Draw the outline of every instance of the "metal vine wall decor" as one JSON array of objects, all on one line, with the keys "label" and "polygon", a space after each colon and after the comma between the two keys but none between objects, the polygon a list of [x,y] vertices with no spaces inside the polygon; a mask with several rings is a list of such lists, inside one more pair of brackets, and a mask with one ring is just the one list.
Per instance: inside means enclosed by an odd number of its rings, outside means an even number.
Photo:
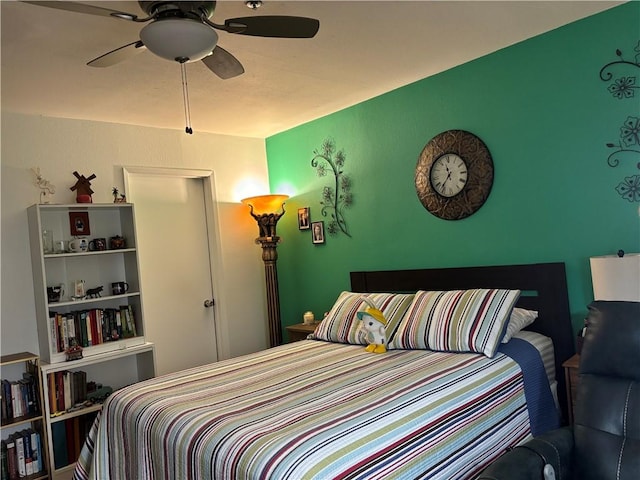
[{"label": "metal vine wall decor", "polygon": [[[616,54],[618,60],[608,63],[600,69],[600,79],[605,82],[610,82],[607,89],[613,97],[619,100],[632,100],[635,109],[637,110],[636,90],[640,88],[637,82],[637,75],[640,68],[640,40],[634,49],[636,53],[634,61],[626,60],[621,50],[617,49]],[[629,115],[620,128],[620,139],[616,142],[610,142],[606,144],[607,148],[614,149],[607,159],[607,164],[614,168],[619,166],[622,161],[627,160],[636,161],[636,168],[640,171],[640,117]],[[626,177],[614,188],[620,196],[630,202],[640,202],[640,175],[632,175]],[[614,79],[614,71],[621,71]]]},{"label": "metal vine wall decor", "polygon": [[322,199],[320,203],[322,216],[330,215],[330,219],[326,228],[329,234],[335,235],[341,232],[351,238],[343,211],[351,206],[353,200],[353,196],[350,190],[352,185],[351,180],[348,175],[344,173],[343,169],[346,159],[346,155],[343,150],[336,151],[335,141],[332,139],[325,139],[320,149],[313,150],[314,156],[311,161],[311,166],[315,168],[318,176],[323,177],[330,173],[334,175],[334,182],[333,186],[324,186],[322,193]]}]

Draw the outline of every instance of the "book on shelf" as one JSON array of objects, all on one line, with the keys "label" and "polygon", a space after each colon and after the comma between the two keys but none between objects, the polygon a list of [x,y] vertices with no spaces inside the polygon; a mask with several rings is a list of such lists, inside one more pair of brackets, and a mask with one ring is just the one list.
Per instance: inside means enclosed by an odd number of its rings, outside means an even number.
[{"label": "book on shelf", "polygon": [[6,441],[7,455],[7,467],[10,479],[12,480],[18,478],[18,468],[16,451],[15,446],[15,441],[13,435],[10,435]]},{"label": "book on shelf", "polygon": [[14,434],[16,454],[18,469],[18,473],[20,477],[26,476],[25,456],[24,439],[19,433]]},{"label": "book on shelf", "polygon": [[1,382],[0,385],[0,405],[1,403],[0,412],[0,420],[4,421],[4,420],[8,418],[7,413],[7,404],[4,391],[4,387]]},{"label": "book on shelf", "polygon": [[42,438],[39,432],[29,428],[11,434],[7,439],[0,442],[0,446],[2,461],[2,478],[10,480],[18,479],[27,476],[37,474],[45,470],[45,466],[42,460]]},{"label": "book on shelf", "polygon": [[7,446],[5,440],[0,440],[0,478],[3,480],[8,480],[9,478],[7,459]]},{"label": "book on shelf", "polygon": [[33,465],[33,455],[31,443],[31,435],[26,432],[26,430],[19,432],[22,437],[23,441],[24,454],[25,470],[27,476],[34,474]]},{"label": "book on shelf", "polygon": [[54,464],[56,469],[62,468],[76,461],[80,454],[81,449],[90,430],[95,420],[97,412],[91,412],[90,414],[71,418],[52,424],[51,429],[54,451]]},{"label": "book on shelf", "polygon": [[23,397],[21,391],[21,387],[17,381],[10,382],[11,388],[11,392],[13,411],[13,417],[16,418],[21,417],[25,414],[24,409]]},{"label": "book on shelf", "polygon": [[85,348],[112,341],[116,341],[122,338],[129,338],[137,336],[134,308],[130,305],[123,305],[118,308],[100,308],[74,311],[64,314],[51,311],[49,317],[52,335],[51,336],[52,349],[56,352],[61,353],[67,350],[74,339],[78,346]]},{"label": "book on shelf", "polygon": [[48,385],[48,390],[50,413],[54,414],[58,412],[57,406],[56,387],[56,381],[54,372],[47,375]]},{"label": "book on shelf", "polygon": [[92,320],[92,316],[95,316],[95,310],[90,310],[92,311],[87,312],[84,318],[84,324],[83,331],[86,338],[86,346],[93,346],[93,342],[92,337],[93,339],[91,328]]},{"label": "book on shelf", "polygon": [[51,335],[50,334],[51,342],[51,352],[55,352],[59,351],[58,334],[58,330],[56,318],[57,313],[50,310],[49,314],[49,318]]},{"label": "book on shelf", "polygon": [[12,402],[11,383],[5,379],[1,379],[2,393],[2,420],[9,419],[13,419],[13,407]]},{"label": "book on shelf", "polygon": [[70,408],[68,407],[72,406],[71,391],[70,372],[67,371],[62,372],[63,395],[63,409]]},{"label": "book on shelf", "polygon": [[[120,316],[121,320],[123,324],[123,336],[126,338],[133,337],[137,336],[135,321],[133,310],[131,305],[121,305],[120,308]],[[123,317],[125,321],[122,321]]]},{"label": "book on shelf", "polygon": [[44,467],[42,460],[42,451],[41,438],[39,433],[35,430],[31,428],[24,431],[26,436],[29,436],[30,440],[31,455],[32,471],[33,474],[38,473],[42,471]]},{"label": "book on shelf", "polygon": [[7,442],[4,440],[0,440],[0,478],[3,480],[9,480],[8,461],[7,446]]},{"label": "book on shelf", "polygon": [[87,375],[85,371],[59,371],[48,374],[49,388],[48,392],[49,396],[50,414],[54,415],[60,412],[64,412],[71,408],[83,403],[87,400]]},{"label": "book on shelf", "polygon": [[62,468],[69,464],[67,453],[65,423],[61,421],[51,424],[51,434],[53,446],[54,460],[54,465],[56,469]]},{"label": "book on shelf", "polygon": [[2,393],[1,400],[2,405],[1,408],[2,422],[8,421],[29,415],[35,415],[40,411],[39,392],[37,383],[38,379],[31,371],[23,372],[23,378],[19,380],[13,380],[1,379],[1,389]]}]

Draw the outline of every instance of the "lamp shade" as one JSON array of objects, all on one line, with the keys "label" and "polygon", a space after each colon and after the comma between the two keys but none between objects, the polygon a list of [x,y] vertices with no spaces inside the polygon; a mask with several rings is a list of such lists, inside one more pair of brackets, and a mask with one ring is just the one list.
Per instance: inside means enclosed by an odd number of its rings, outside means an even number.
[{"label": "lamp shade", "polygon": [[591,272],[594,296],[595,300],[640,301],[640,254],[626,254],[621,257],[614,255],[590,257]]},{"label": "lamp shade", "polygon": [[144,27],[140,33],[140,38],[146,47],[156,55],[169,60],[193,62],[199,60],[212,53],[217,43],[218,35],[212,28],[198,21],[182,18],[184,19],[167,19],[157,20]]},{"label": "lamp shade", "polygon": [[278,194],[271,195],[264,195],[245,198],[240,201],[247,206],[252,206],[255,214],[260,215],[264,214],[275,213],[279,211],[284,203],[289,197],[288,195]]}]

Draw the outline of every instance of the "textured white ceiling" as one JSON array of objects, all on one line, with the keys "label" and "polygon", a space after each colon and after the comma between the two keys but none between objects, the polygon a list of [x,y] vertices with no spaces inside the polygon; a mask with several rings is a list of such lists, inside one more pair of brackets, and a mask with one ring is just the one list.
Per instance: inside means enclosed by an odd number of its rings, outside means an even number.
[{"label": "textured white ceiling", "polygon": [[[265,1],[262,9],[251,11],[240,1],[219,1],[212,20],[219,24],[232,17],[256,15],[297,15],[320,19],[320,31],[314,39],[273,39],[220,33],[219,44],[239,59],[247,72],[236,78],[222,81],[199,62],[187,65],[192,126],[195,131],[263,138],[320,117],[619,4],[624,2],[594,1]],[[179,65],[146,52],[109,68],[90,68],[85,62],[118,47],[137,40],[142,24],[36,6],[14,1],[1,1],[1,25],[2,109],[22,113],[170,128],[185,129]],[[84,2],[143,15],[136,2]]]}]

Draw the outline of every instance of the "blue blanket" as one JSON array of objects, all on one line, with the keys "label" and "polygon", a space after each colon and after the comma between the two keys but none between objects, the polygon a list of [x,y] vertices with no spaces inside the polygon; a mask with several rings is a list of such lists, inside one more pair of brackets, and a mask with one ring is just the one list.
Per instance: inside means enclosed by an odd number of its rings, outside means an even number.
[{"label": "blue blanket", "polygon": [[560,426],[560,416],[553,398],[543,363],[539,351],[530,343],[518,338],[512,338],[509,342],[500,346],[498,351],[508,356],[518,363],[523,371],[525,394],[530,420],[532,434],[536,436]]}]

